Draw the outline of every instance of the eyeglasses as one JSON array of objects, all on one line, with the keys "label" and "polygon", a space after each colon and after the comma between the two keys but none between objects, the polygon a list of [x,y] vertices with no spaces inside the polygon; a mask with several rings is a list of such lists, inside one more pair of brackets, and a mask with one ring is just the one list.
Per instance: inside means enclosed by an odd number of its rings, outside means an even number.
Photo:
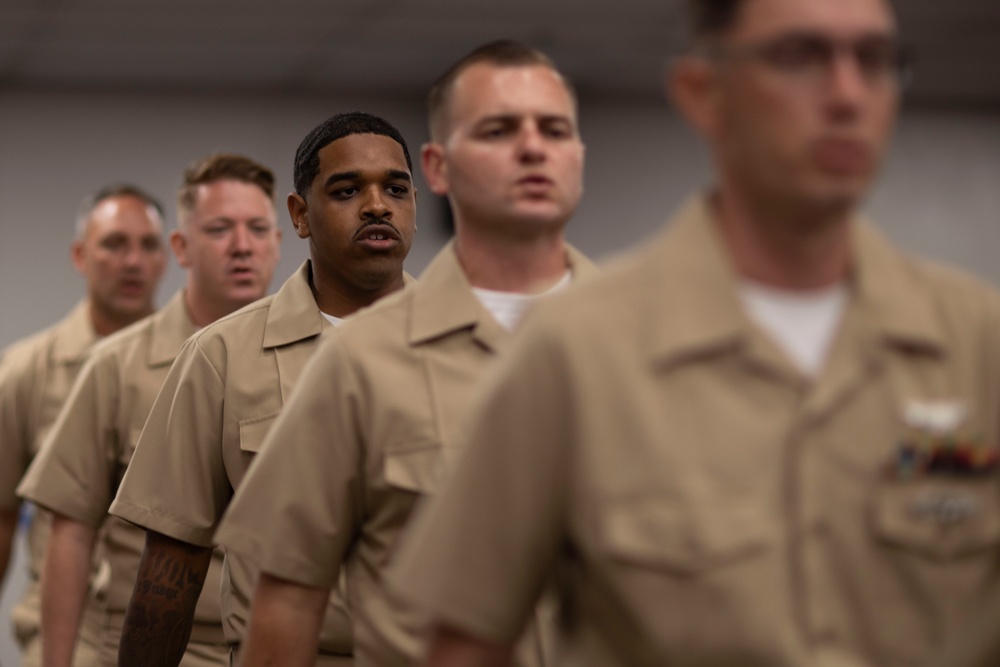
[{"label": "eyeglasses", "polygon": [[828,82],[836,58],[843,55],[852,57],[866,83],[871,86],[891,84],[905,87],[912,77],[912,57],[909,50],[892,37],[872,36],[854,40],[835,40],[822,35],[809,33],[792,33],[758,43],[738,45],[729,47],[721,46],[708,47],[702,51],[704,55],[714,58],[757,61],[777,73],[802,84],[819,85]]}]

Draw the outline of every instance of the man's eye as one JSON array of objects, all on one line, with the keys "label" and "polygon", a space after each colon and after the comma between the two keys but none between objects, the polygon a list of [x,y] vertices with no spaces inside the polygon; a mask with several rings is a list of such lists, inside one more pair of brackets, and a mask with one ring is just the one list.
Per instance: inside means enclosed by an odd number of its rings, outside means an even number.
[{"label": "man's eye", "polygon": [[551,125],[543,128],[544,135],[554,138],[567,138],[573,135],[570,128],[563,125]]},{"label": "man's eye", "polygon": [[898,47],[892,44],[881,42],[863,43],[858,45],[855,52],[858,63],[862,70],[871,74],[880,74],[892,72],[900,67],[903,58]]},{"label": "man's eye", "polygon": [[501,138],[507,134],[507,129],[502,126],[490,126],[482,129],[479,135],[485,138]]},{"label": "man's eye", "polygon": [[125,239],[118,237],[111,237],[101,241],[101,246],[107,250],[112,251],[119,251],[125,247]]},{"label": "man's eye", "polygon": [[408,194],[409,190],[408,186],[398,185],[389,185],[386,189],[388,193],[394,196],[404,196]]},{"label": "man's eye", "polygon": [[358,193],[358,188],[351,186],[353,187],[348,187],[339,189],[332,192],[332,196],[336,198],[347,198],[353,196]]},{"label": "man's eye", "polygon": [[781,41],[772,45],[762,53],[765,60],[770,64],[778,68],[788,70],[796,70],[825,65],[831,59],[831,51],[829,46],[821,41],[808,39],[796,39]]},{"label": "man's eye", "polygon": [[142,246],[145,252],[152,253],[160,251],[162,247],[160,241],[157,239],[143,239]]},{"label": "man's eye", "polygon": [[204,228],[205,233],[211,236],[221,236],[227,231],[227,227],[221,226],[211,226]]},{"label": "man's eye", "polygon": [[258,236],[262,236],[268,234],[271,230],[271,225],[264,223],[258,223],[250,226],[251,231]]}]

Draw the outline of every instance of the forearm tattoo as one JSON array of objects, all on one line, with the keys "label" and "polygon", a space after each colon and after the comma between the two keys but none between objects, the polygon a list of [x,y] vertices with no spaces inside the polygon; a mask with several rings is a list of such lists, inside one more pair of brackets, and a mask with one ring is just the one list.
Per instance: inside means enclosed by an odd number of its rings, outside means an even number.
[{"label": "forearm tattoo", "polygon": [[[119,667],[177,667],[185,651],[190,636],[195,607],[203,585],[211,556],[211,549],[162,538],[147,541],[133,593],[126,613],[118,662]],[[160,541],[165,540],[170,543],[163,546]]]}]

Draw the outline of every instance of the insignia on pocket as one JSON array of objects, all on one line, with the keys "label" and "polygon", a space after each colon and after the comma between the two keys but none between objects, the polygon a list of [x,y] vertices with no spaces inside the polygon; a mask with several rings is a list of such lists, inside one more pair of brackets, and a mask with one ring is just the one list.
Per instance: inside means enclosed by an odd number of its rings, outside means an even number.
[{"label": "insignia on pocket", "polygon": [[1000,452],[996,445],[986,443],[980,439],[965,436],[960,433],[959,427],[966,417],[967,411],[963,402],[956,400],[922,401],[913,400],[903,404],[902,419],[909,432],[899,441],[893,454],[886,465],[886,475],[891,478],[906,479],[930,475],[981,476],[994,472],[1000,462]]}]

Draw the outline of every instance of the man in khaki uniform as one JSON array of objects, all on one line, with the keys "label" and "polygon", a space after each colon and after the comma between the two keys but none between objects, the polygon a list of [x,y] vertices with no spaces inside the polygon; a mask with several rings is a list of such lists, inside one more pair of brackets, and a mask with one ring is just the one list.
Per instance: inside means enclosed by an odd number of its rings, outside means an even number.
[{"label": "man in khaki uniform", "polygon": [[[509,344],[522,313],[541,294],[558,289],[592,270],[587,260],[564,243],[564,229],[582,193],[583,146],[577,131],[575,103],[569,87],[546,56],[519,43],[501,42],[484,46],[457,63],[431,90],[429,110],[432,139],[422,150],[424,172],[435,193],[448,194],[456,222],[456,238],[439,253],[414,287],[357,317],[321,348],[235,499],[217,537],[229,549],[259,557],[263,573],[255,595],[244,667],[267,664],[308,665],[326,593],[346,570],[358,666],[411,664],[420,651],[420,618],[384,592],[381,577],[416,502],[436,489],[448,467],[474,387]],[[540,665],[545,637],[527,641],[525,664]]]},{"label": "man in khaki uniform", "polygon": [[[115,667],[126,606],[132,591],[145,537],[144,531],[120,519],[107,516],[108,508],[157,394],[180,347],[199,328],[265,295],[281,250],[274,206],[274,176],[269,169],[243,156],[222,154],[201,159],[186,169],[178,199],[179,221],[169,240],[180,264],[188,270],[187,287],[176,294],[161,311],[103,342],[91,354],[46,441],[18,489],[19,495],[55,513],[42,576],[42,633],[44,662],[48,667],[71,666],[81,610],[86,602],[88,565],[101,528],[99,546],[111,572],[106,593],[87,602],[89,612],[102,619],[100,659],[91,665]],[[181,664],[196,667],[229,664],[229,648],[223,636],[219,598],[222,559],[219,551],[209,570],[210,583],[199,600],[191,640]]]},{"label": "man in khaki uniform", "polygon": [[[17,485],[39,448],[67,396],[87,350],[98,339],[141,319],[153,311],[155,292],[165,266],[162,233],[162,208],[147,194],[132,185],[114,185],[102,189],[84,201],[76,218],[76,236],[70,252],[75,269],[85,278],[87,297],[63,320],[52,327],[11,345],[3,354],[0,364],[0,581],[7,570],[20,504],[15,492]],[[45,512],[36,512],[28,533],[29,557],[29,590],[13,611],[15,636],[24,653],[23,664],[28,667],[40,664],[40,593],[39,580],[50,518]],[[96,639],[88,632],[87,645],[96,647]]]},{"label": "man in khaki uniform", "polygon": [[[350,314],[404,285],[403,265],[415,228],[415,199],[408,149],[397,130],[381,118],[358,112],[336,115],[315,128],[302,142],[295,157],[295,190],[288,198],[289,213],[298,236],[309,239],[310,258],[274,297],[260,301],[201,331],[185,344],[157,397],[111,512],[148,530],[146,546],[127,616],[120,656],[121,665],[176,665],[187,639],[196,598],[208,564],[215,527],[311,355],[321,332]],[[243,640],[256,573],[255,559],[227,556],[223,577],[222,600],[226,638],[236,648]],[[347,612],[338,594],[320,606],[327,609],[322,645],[310,655],[311,664],[351,664],[352,642]]]},{"label": "man in khaki uniform", "polygon": [[745,0],[735,3],[697,0],[695,47],[673,70],[672,89],[678,105],[712,147],[718,179],[712,192],[685,205],[663,236],[613,271],[538,311],[491,386],[469,431],[470,449],[436,503],[411,530],[391,579],[402,596],[430,609],[439,621],[428,663],[436,667],[502,665],[536,595],[553,572],[562,585],[560,665],[901,667],[921,664],[936,645],[959,629],[983,592],[996,591],[1000,509],[996,446],[1000,439],[1000,300],[992,289],[965,275],[904,255],[855,213],[881,161],[896,114],[902,61],[891,7],[883,0]]}]

